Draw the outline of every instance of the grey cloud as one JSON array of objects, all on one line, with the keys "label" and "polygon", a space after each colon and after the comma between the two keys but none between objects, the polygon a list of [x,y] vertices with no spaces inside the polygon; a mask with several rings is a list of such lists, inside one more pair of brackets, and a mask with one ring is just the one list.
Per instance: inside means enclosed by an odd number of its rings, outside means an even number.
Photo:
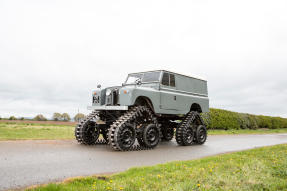
[{"label": "grey cloud", "polygon": [[280,0],[275,2],[265,1],[249,1],[245,0],[236,2],[226,0],[214,1],[149,1],[139,2],[130,0],[120,1],[69,1],[65,0],[44,2],[30,0],[26,1],[13,0],[1,2],[0,15],[0,116],[14,115],[21,116],[32,116],[39,113],[51,116],[54,111],[74,113],[79,109],[87,114],[86,106],[91,102],[91,92],[100,82],[103,86],[120,85],[124,80],[127,73],[141,71],[159,69],[166,69],[186,74],[204,76],[209,82],[210,104],[214,107],[243,112],[287,117],[287,110],[284,106],[287,102],[287,78],[285,72],[287,68],[287,24],[286,1]]}]

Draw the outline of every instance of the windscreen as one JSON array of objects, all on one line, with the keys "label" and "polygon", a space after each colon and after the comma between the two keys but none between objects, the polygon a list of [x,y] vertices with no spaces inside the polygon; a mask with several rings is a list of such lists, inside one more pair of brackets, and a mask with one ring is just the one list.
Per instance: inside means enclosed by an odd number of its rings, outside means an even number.
[{"label": "windscreen", "polygon": [[147,72],[147,73],[131,74],[129,74],[127,81],[126,79],[126,84],[135,84],[139,82],[146,82],[144,83],[151,82],[158,82],[160,77],[160,72]]},{"label": "windscreen", "polygon": [[161,72],[147,72],[149,73],[144,73],[142,80],[142,82],[155,82],[159,81],[160,73]]},{"label": "windscreen", "polygon": [[138,82],[139,80],[140,82],[143,75],[141,74],[129,74],[127,81],[126,79],[126,84],[134,84]]}]

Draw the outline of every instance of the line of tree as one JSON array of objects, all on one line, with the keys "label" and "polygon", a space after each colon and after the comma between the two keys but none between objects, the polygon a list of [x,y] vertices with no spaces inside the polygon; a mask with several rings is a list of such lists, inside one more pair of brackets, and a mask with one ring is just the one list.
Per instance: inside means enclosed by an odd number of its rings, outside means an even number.
[{"label": "line of tree", "polygon": [[[62,113],[64,114],[58,113],[57,112],[53,114],[52,120],[55,121],[71,121],[71,118],[69,114],[67,113]],[[38,121],[45,121],[49,120],[44,116],[45,115],[40,114],[36,115],[33,119],[33,120]],[[74,117],[73,119],[78,122],[86,117],[85,116],[85,115],[81,113],[77,113]],[[23,120],[25,119],[24,117],[16,118],[15,116],[11,116],[7,119],[10,120]],[[1,116],[0,115],[0,120],[4,119],[6,118],[1,118]]]},{"label": "line of tree", "polygon": [[[40,114],[36,115],[33,119],[33,120],[38,121],[47,121],[47,118],[42,115],[43,114]],[[1,119],[16,120],[25,120],[25,118],[24,117],[20,117],[18,118],[14,116],[10,116],[9,118],[1,118],[0,116],[0,121]]]},{"label": "line of tree", "polygon": [[15,116],[11,116],[8,118],[4,118],[0,117],[0,120],[4,119],[2,120],[8,120],[6,119],[11,120],[23,120],[26,118],[22,117],[16,118]]},{"label": "line of tree", "polygon": [[[56,113],[53,114],[53,120],[56,121],[70,121],[71,119],[71,118],[68,113],[64,113],[62,114],[56,112]],[[74,121],[79,121],[85,118],[85,115],[81,113],[77,113],[74,117],[74,119],[73,117]]]}]

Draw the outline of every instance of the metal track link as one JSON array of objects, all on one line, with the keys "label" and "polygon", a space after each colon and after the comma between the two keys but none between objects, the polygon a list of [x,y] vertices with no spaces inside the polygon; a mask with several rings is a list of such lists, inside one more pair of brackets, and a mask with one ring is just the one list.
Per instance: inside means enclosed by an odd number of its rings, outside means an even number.
[{"label": "metal track link", "polygon": [[[148,148],[140,145],[134,145],[127,151],[136,151],[149,150],[153,150],[152,148]],[[94,145],[108,145],[108,142],[107,141],[103,139],[99,139]]]},{"label": "metal track link", "polygon": [[104,139],[98,139],[95,144],[96,145],[106,145],[109,143]]},{"label": "metal track link", "polygon": [[149,148],[139,145],[134,145],[127,151],[136,151],[149,150],[153,150],[153,148]]},{"label": "metal track link", "polygon": [[[140,145],[134,145],[128,150],[127,150],[128,152],[137,151],[152,150],[153,150],[152,148],[148,148]],[[103,145],[108,146],[108,142],[106,142],[103,138],[102,140],[98,140],[95,144],[92,145]]]}]

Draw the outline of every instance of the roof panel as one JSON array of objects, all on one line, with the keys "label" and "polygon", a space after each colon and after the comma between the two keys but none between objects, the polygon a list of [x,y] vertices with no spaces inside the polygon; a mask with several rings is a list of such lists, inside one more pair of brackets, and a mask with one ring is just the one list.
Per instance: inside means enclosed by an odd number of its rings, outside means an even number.
[{"label": "roof panel", "polygon": [[162,72],[160,71],[171,73],[178,75],[184,76],[187,77],[196,79],[204,81],[208,81],[205,79],[200,77],[196,77],[192,75],[191,77],[191,75],[181,74],[179,73],[166,70],[154,70],[150,71],[141,72],[129,73],[132,74],[137,74],[141,73],[154,72],[158,71]]}]

